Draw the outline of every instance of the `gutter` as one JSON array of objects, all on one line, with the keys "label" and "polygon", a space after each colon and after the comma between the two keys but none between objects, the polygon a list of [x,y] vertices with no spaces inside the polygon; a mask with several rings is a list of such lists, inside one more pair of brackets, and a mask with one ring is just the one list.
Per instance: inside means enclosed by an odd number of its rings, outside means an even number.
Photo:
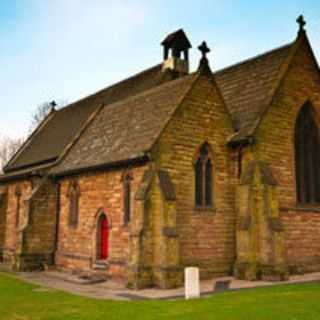
[{"label": "gutter", "polygon": [[15,174],[14,172],[9,174],[5,174],[1,176],[0,177],[0,183],[4,183],[16,180],[27,179],[25,178],[36,177],[42,177],[44,174],[43,170],[45,170],[49,169],[52,165],[49,165],[46,167],[41,168],[41,170],[32,170],[21,173],[17,173]]},{"label": "gutter", "polygon": [[95,171],[110,170],[130,165],[142,165],[146,163],[151,159],[148,155],[144,154],[131,159],[116,161],[102,164],[84,167],[76,169],[71,169],[55,173],[50,174],[50,176],[56,179],[61,178],[68,176],[76,175],[90,171]]}]

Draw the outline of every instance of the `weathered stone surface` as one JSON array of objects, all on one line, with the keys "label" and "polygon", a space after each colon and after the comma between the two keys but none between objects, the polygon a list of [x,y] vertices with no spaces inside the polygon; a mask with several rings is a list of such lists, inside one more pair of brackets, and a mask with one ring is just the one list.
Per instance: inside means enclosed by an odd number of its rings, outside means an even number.
[{"label": "weathered stone surface", "polygon": [[242,279],[253,280],[263,279],[268,280],[282,280],[287,278],[287,269],[285,261],[283,230],[279,215],[277,188],[274,183],[274,179],[265,178],[274,176],[267,164],[260,161],[251,161],[243,173],[244,178],[238,188],[238,197],[237,201],[238,213],[238,225],[241,221],[250,220],[250,224],[244,228],[238,228],[237,233],[237,261],[235,265],[235,275]]},{"label": "weathered stone surface", "polygon": [[[180,246],[179,253],[181,267],[192,266],[199,266],[202,279],[218,275],[227,275],[231,273],[235,259],[235,203],[236,163],[233,151],[226,146],[227,137],[232,134],[232,126],[228,113],[213,79],[202,75],[197,81],[169,123],[154,149],[153,154],[157,167],[164,169],[169,173],[176,190],[177,229],[179,236],[179,242]],[[195,189],[194,162],[198,150],[204,142],[208,142],[213,154],[213,191],[214,207],[203,210],[195,210]]]},{"label": "weathered stone surface", "polygon": [[6,186],[8,195],[6,209],[6,228],[4,236],[3,259],[7,262],[11,264],[14,269],[19,270],[31,270],[44,268],[45,264],[53,264],[53,255],[55,248],[56,218],[56,190],[54,184],[49,180],[45,178],[41,181],[20,181],[15,183],[11,183]]},{"label": "weathered stone surface", "polygon": [[264,117],[257,132],[256,139],[257,143],[254,149],[255,158],[267,162],[277,179],[278,185],[278,195],[280,211],[279,217],[282,223],[284,234],[284,249],[287,263],[291,272],[300,271],[320,270],[320,239],[319,235],[320,223],[319,205],[302,206],[297,203],[296,190],[294,139],[295,126],[297,117],[300,110],[307,100],[311,103],[317,114],[316,118],[320,127],[320,75],[308,44],[306,40],[297,52],[289,69],[286,74],[272,103]]},{"label": "weathered stone surface", "polygon": [[[129,237],[132,226],[132,220],[127,226],[124,222],[123,199],[123,186],[122,179],[124,172],[127,172],[127,168],[118,170],[84,175],[61,180],[60,196],[60,218],[58,238],[58,249],[56,253],[56,263],[58,268],[76,271],[86,270],[94,272],[94,266],[97,260],[97,223],[99,215],[102,211],[106,214],[109,225],[109,257],[107,261],[108,267],[104,273],[115,278],[126,280],[128,271]],[[78,223],[76,227],[70,227],[68,223],[69,209],[69,199],[67,195],[70,179],[76,179],[78,183],[81,193],[79,200],[79,204]],[[134,196],[139,186],[146,168],[142,167],[137,167],[130,170],[132,175],[131,186],[131,200],[132,206],[131,219],[136,209],[136,203]]]},{"label": "weathered stone surface", "polygon": [[6,188],[0,188],[0,261],[2,261],[3,257],[3,252],[5,241],[6,223],[7,203],[8,203],[7,190]]}]

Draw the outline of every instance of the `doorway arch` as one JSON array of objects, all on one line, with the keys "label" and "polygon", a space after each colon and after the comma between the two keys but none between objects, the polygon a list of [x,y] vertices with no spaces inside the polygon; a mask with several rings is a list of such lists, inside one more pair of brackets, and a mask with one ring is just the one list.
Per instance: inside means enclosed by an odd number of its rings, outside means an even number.
[{"label": "doorway arch", "polygon": [[101,213],[98,219],[97,224],[97,251],[96,249],[97,255],[97,260],[107,260],[109,256],[109,222],[107,217],[105,213]]}]

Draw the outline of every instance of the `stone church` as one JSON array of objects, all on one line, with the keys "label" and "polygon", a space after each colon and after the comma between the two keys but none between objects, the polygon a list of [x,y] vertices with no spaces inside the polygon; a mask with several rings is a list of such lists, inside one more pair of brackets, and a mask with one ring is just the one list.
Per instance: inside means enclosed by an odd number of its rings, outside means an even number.
[{"label": "stone church", "polygon": [[122,280],[128,287],[137,288],[151,287],[170,288],[182,285],[184,266],[198,266],[202,279],[232,274],[241,279],[285,280],[290,274],[320,271],[320,71],[305,29],[305,23],[302,16],[298,19],[299,29],[297,37],[288,44],[216,72],[212,71],[207,56],[209,49],[204,41],[199,47],[202,56],[197,71],[189,72],[190,41],[182,30],[170,34],[162,42],[164,57],[161,63],[61,109],[53,109],[8,163],[0,180],[0,256],[2,261],[16,270],[37,270],[51,266],[72,273],[101,273],[110,278]]}]

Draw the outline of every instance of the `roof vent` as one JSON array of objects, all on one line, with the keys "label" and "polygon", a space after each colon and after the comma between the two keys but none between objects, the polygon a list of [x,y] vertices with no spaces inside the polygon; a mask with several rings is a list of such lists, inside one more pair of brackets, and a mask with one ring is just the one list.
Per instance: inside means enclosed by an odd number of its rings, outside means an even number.
[{"label": "roof vent", "polygon": [[189,50],[192,46],[186,35],[182,29],[181,29],[169,35],[165,38],[161,44],[164,48],[164,54],[163,71],[168,69],[176,71],[183,74],[189,74]]}]

